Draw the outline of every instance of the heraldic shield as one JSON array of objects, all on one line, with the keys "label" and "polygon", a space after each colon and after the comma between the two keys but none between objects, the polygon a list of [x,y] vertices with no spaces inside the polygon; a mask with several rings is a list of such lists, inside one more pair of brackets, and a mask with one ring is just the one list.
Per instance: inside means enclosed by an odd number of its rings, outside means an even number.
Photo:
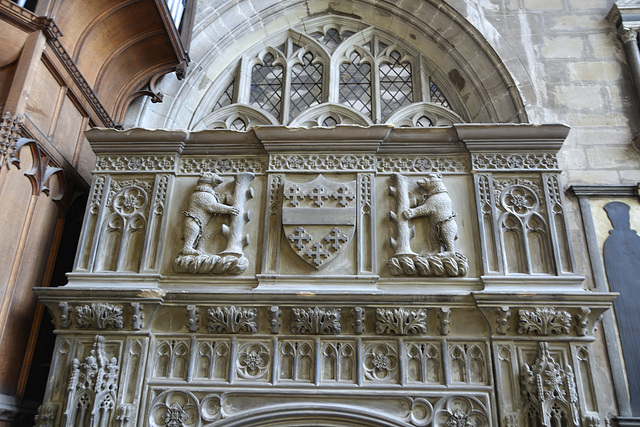
[{"label": "heraldic shield", "polygon": [[354,236],[356,217],[356,181],[336,182],[326,179],[322,174],[313,180],[305,183],[292,182],[285,179],[283,189],[283,197],[282,220],[285,235],[295,253],[307,263],[316,269],[321,269],[338,256],[349,244]]}]

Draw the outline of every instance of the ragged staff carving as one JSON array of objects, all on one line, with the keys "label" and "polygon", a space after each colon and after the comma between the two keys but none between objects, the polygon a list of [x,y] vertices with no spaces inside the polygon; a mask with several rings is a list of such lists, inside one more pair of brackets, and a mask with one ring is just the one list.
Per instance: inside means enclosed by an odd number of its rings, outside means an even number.
[{"label": "ragged staff carving", "polygon": [[[252,173],[241,173],[236,176],[231,206],[221,202],[221,196],[213,189],[224,181],[221,177],[214,173],[206,172],[201,175],[191,196],[188,209],[184,212],[183,234],[184,244],[182,250],[176,258],[174,266],[176,272],[189,273],[240,274],[248,268],[249,262],[243,253],[243,248],[249,244],[249,236],[244,234],[244,226],[250,219],[250,212],[245,209],[246,201],[254,196],[249,184],[254,177]],[[205,235],[205,229],[210,220],[217,214],[231,215],[230,225],[223,224],[221,235],[227,239],[227,248],[219,254],[209,254],[202,249],[211,236]]]},{"label": "ragged staff carving", "polygon": [[[396,227],[396,238],[391,238],[391,245],[395,252],[394,256],[388,261],[388,267],[392,275],[449,276],[466,276],[468,265],[466,257],[455,251],[454,243],[458,236],[458,229],[455,219],[455,214],[452,209],[452,203],[447,190],[443,183],[441,174],[429,174],[423,179],[418,181],[418,186],[426,192],[421,203],[413,208],[410,207],[409,187],[407,178],[398,174],[393,175],[394,184],[390,189],[390,195],[396,199],[395,211],[390,211],[390,218]],[[415,236],[415,228],[409,225],[409,220],[418,217],[427,217],[430,227],[430,240],[433,248],[437,248],[435,254],[417,254],[411,249],[410,240]]]}]

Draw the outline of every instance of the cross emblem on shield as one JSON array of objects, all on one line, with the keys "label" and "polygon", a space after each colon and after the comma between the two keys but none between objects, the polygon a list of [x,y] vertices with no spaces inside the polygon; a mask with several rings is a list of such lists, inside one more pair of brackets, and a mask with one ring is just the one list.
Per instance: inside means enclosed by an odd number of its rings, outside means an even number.
[{"label": "cross emblem on shield", "polygon": [[327,179],[322,175],[318,175],[314,180],[304,183],[295,183],[285,179],[283,190],[282,220],[284,233],[291,247],[298,256],[315,269],[321,269],[334,259],[348,246],[354,235],[356,218],[356,181],[336,182]]}]

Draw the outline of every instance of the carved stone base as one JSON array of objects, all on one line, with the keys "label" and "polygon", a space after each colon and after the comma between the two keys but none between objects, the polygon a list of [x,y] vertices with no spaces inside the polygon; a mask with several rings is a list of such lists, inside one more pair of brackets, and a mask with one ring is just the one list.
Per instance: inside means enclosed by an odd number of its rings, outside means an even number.
[{"label": "carved stone base", "polygon": [[455,277],[466,276],[468,269],[468,261],[465,256],[457,252],[451,253],[442,253],[431,255],[397,255],[391,258],[387,263],[389,270],[392,275],[416,275],[428,277],[435,276],[444,276]]},{"label": "carved stone base", "polygon": [[186,273],[199,274],[206,273],[238,275],[246,271],[249,265],[249,260],[243,256],[229,255],[221,256],[213,254],[203,254],[201,255],[179,255],[176,259],[174,265],[175,271],[179,273]]}]

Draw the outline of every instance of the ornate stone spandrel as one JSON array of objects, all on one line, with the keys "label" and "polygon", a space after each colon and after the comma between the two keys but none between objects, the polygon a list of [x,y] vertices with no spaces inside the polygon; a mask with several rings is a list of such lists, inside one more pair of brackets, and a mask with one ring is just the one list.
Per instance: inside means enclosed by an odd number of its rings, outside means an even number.
[{"label": "ornate stone spandrel", "polygon": [[[386,265],[392,275],[449,276],[455,277],[467,275],[468,267],[467,257],[455,251],[455,241],[458,237],[458,227],[456,222],[451,200],[444,185],[441,174],[428,174],[424,179],[418,180],[418,186],[423,190],[422,201],[411,207],[409,191],[408,178],[395,173],[392,177],[392,184],[390,188],[390,196],[395,199],[395,206],[390,213],[390,220],[395,225],[396,237],[391,239],[391,246],[395,252]],[[428,238],[435,253],[425,254],[417,254],[412,250],[410,241],[415,235],[415,228],[409,225],[409,220],[416,217],[426,217],[429,224],[429,234]]]},{"label": "ornate stone spandrel", "polygon": [[[214,189],[223,182],[223,178],[214,173],[206,172],[200,175],[197,184],[190,197],[188,209],[183,212],[184,217],[182,229],[183,246],[174,263],[174,270],[179,273],[204,274],[225,274],[237,275],[246,271],[249,266],[249,259],[244,256],[243,248],[251,242],[249,236],[244,233],[245,224],[251,220],[250,212],[245,207],[247,201],[253,197],[253,192],[249,185],[254,176],[250,173],[241,173],[236,175],[233,194],[224,198],[231,198],[231,204],[223,203],[222,196]],[[215,215],[227,215],[231,218],[229,224],[223,224],[221,232],[217,235],[214,231],[209,234],[207,226]],[[225,238],[227,242],[226,248],[217,254],[212,254],[205,251],[211,238]]]},{"label": "ornate stone spandrel", "polygon": [[200,420],[199,407],[200,402],[194,394],[188,391],[169,390],[160,393],[152,400],[145,425],[149,425],[155,427],[183,427],[193,425],[198,425]]},{"label": "ornate stone spandrel", "polygon": [[356,207],[357,188],[355,180],[338,182],[326,178],[321,174],[312,180],[304,182],[296,182],[285,179],[283,184],[282,215],[282,225],[286,239],[293,253],[308,266],[316,270],[324,269],[333,261],[346,251],[354,237],[357,216]]},{"label": "ornate stone spandrel", "polygon": [[450,427],[486,427],[490,426],[486,405],[481,402],[476,398],[463,396],[452,396],[443,398],[434,405],[434,425]]}]

